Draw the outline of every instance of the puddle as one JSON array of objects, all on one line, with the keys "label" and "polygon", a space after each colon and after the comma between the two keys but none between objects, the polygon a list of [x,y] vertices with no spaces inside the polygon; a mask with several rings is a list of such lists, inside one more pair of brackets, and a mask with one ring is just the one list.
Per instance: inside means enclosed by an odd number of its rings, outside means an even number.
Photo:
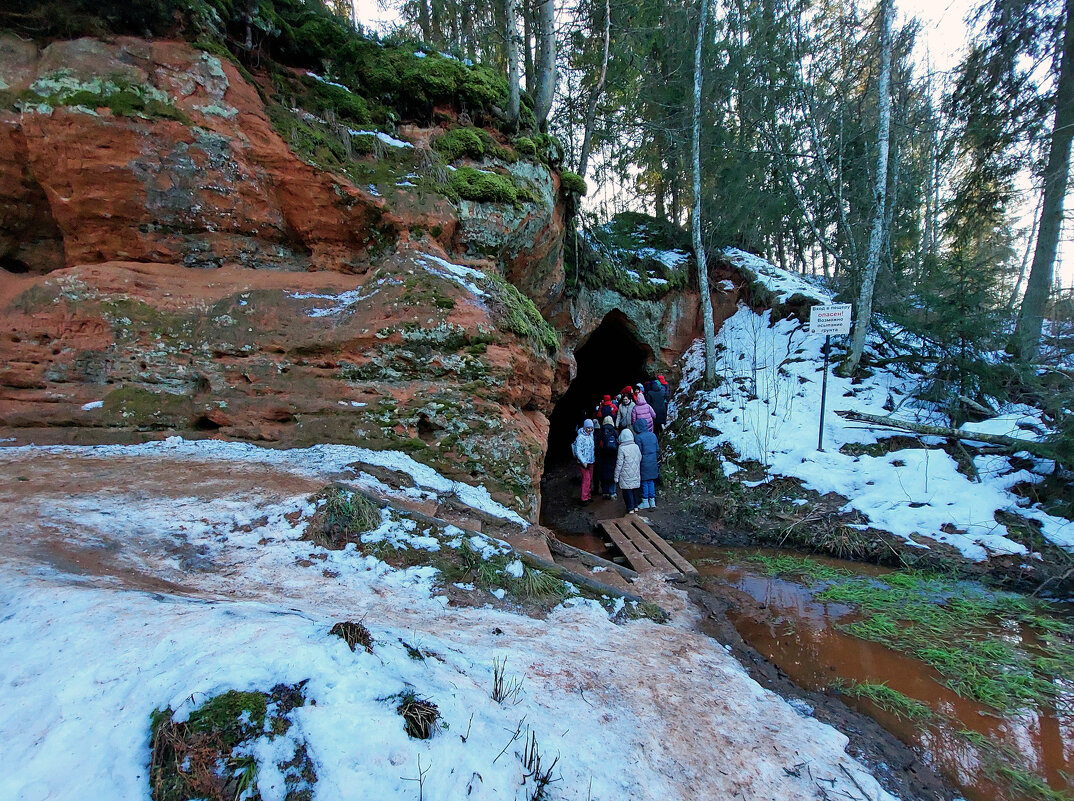
[{"label": "puddle", "polygon": [[[999,798],[1024,801],[1042,796],[1011,791],[1010,783],[994,784],[986,775],[980,753],[959,730],[977,732],[1010,752],[1010,763],[1045,778],[1053,790],[1074,796],[1074,717],[1041,711],[1012,718],[997,717],[989,708],[961,697],[941,684],[941,676],[927,664],[877,643],[858,639],[835,628],[860,618],[853,609],[844,605],[817,600],[809,587],[785,578],[768,576],[742,558],[757,551],[676,544],[677,549],[695,564],[716,591],[733,602],[727,617],[748,643],[802,687],[822,691],[837,680],[883,684],[925,704],[948,721],[923,727],[880,709],[865,699],[846,698],[847,702],[877,719],[881,724],[922,753],[926,762],[953,782],[970,801],[991,801]],[[883,575],[885,569],[831,559],[816,558],[818,562],[870,576]],[[779,552],[765,551],[765,555],[778,556]]]}]

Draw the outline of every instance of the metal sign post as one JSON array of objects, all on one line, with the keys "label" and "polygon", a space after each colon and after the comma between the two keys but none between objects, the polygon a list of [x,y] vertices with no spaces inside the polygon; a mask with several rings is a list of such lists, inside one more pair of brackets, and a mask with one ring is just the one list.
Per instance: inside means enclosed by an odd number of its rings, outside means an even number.
[{"label": "metal sign post", "polygon": [[824,347],[824,362],[822,384],[822,388],[819,423],[818,443],[817,450],[823,451],[824,420],[825,414],[826,398],[829,364],[830,342],[830,335],[826,335]]},{"label": "metal sign post", "polygon": [[824,359],[818,440],[818,451],[823,451],[824,420],[829,366],[830,342],[831,335],[843,335],[850,334],[852,309],[851,304],[830,304],[811,306],[809,331],[811,335],[825,334]]}]

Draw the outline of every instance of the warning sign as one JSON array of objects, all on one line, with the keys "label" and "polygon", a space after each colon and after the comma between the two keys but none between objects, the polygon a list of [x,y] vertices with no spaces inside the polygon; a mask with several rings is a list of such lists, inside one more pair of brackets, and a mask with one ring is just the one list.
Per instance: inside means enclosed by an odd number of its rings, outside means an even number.
[{"label": "warning sign", "polygon": [[809,333],[813,335],[842,335],[850,333],[852,316],[852,304],[842,304],[814,305],[810,311]]}]

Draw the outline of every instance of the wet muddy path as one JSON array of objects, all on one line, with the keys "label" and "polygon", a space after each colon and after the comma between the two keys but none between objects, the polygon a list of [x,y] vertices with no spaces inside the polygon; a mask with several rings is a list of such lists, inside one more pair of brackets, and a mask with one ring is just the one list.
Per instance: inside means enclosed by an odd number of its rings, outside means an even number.
[{"label": "wet muddy path", "polygon": [[[865,698],[842,697],[846,703],[868,714],[920,753],[926,763],[951,781],[971,801],[1005,798],[1015,801],[1046,798],[1049,791],[1074,797],[1074,717],[1045,708],[1001,718],[993,709],[958,695],[943,684],[943,677],[928,664],[879,643],[858,639],[840,628],[861,618],[852,607],[818,599],[815,587],[783,577],[767,575],[750,558],[757,551],[677,544],[677,548],[699,568],[704,588],[729,601],[727,617],[745,641],[802,688],[820,692],[837,691],[840,683],[883,684],[927,706],[935,716],[921,722],[894,713]],[[819,563],[869,577],[887,573],[883,568],[819,558]],[[996,747],[1006,752],[1004,762],[1016,770],[999,769],[990,761]],[[1019,769],[1044,778],[1048,787],[1031,788]],[[982,738],[993,745],[982,751]]]}]

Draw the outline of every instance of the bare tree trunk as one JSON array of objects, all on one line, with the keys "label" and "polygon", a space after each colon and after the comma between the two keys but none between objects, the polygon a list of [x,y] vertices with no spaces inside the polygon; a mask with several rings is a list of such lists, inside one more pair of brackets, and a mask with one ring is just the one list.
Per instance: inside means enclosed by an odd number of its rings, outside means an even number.
[{"label": "bare tree trunk", "polygon": [[869,245],[868,257],[856,306],[856,318],[852,332],[850,351],[841,368],[844,374],[849,375],[855,371],[860,361],[871,320],[874,288],[879,267],[882,244],[886,238],[886,204],[890,135],[891,99],[890,94],[893,0],[881,0],[881,68],[878,90],[879,121],[875,194],[876,205]]},{"label": "bare tree trunk", "polygon": [[709,5],[709,0],[699,0],[699,15],[694,67],[692,151],[693,203],[691,215],[692,238],[697,266],[702,308],[705,355],[705,387],[715,386],[715,336],[712,303],[707,270],[707,259],[702,236],[700,155],[701,101],[703,78],[702,56]]},{"label": "bare tree trunk", "polygon": [[533,94],[535,81],[534,70],[533,37],[534,22],[533,17],[533,0],[523,0],[524,42],[523,56],[524,60],[524,72],[527,91]]},{"label": "bare tree trunk", "polygon": [[248,0],[246,10],[244,15],[245,19],[245,36],[244,49],[248,52],[253,49],[253,20],[259,9],[259,4],[258,0]]},{"label": "bare tree trunk", "polygon": [[1074,25],[1074,0],[1065,0],[1065,26],[1062,55],[1056,90],[1055,116],[1046,171],[1035,252],[1012,344],[1013,353],[1026,361],[1036,360],[1039,352],[1045,310],[1052,286],[1055,262],[1063,218],[1063,203],[1068,180],[1071,146],[1074,135]]},{"label": "bare tree trunk", "polygon": [[555,10],[554,0],[539,0],[537,56],[535,67],[534,113],[538,127],[543,127],[551,109],[557,81],[556,65]]},{"label": "bare tree trunk", "polygon": [[590,94],[585,121],[584,135],[578,165],[578,174],[584,178],[586,174],[590,152],[593,130],[598,102],[605,86],[610,47],[610,0],[605,0],[604,5],[603,50],[601,68],[598,80]]},{"label": "bare tree trunk", "polygon": [[1034,248],[1041,209],[1043,197],[1038,198],[1037,206],[1034,212],[1034,219],[1027,239],[1026,246],[1017,279],[1012,291],[1008,305],[1008,310],[1013,310],[1018,300],[1022,286],[1025,280],[1030,261],[1030,254],[1033,252]]},{"label": "bare tree trunk", "polygon": [[517,20],[517,0],[505,0],[505,27],[506,49],[509,95],[507,114],[507,126],[509,130],[514,131],[518,129],[520,110],[519,64]]},{"label": "bare tree trunk", "polygon": [[421,31],[424,42],[431,44],[433,38],[431,22],[431,14],[429,6],[429,0],[418,0],[419,5],[418,14],[418,24]]}]

